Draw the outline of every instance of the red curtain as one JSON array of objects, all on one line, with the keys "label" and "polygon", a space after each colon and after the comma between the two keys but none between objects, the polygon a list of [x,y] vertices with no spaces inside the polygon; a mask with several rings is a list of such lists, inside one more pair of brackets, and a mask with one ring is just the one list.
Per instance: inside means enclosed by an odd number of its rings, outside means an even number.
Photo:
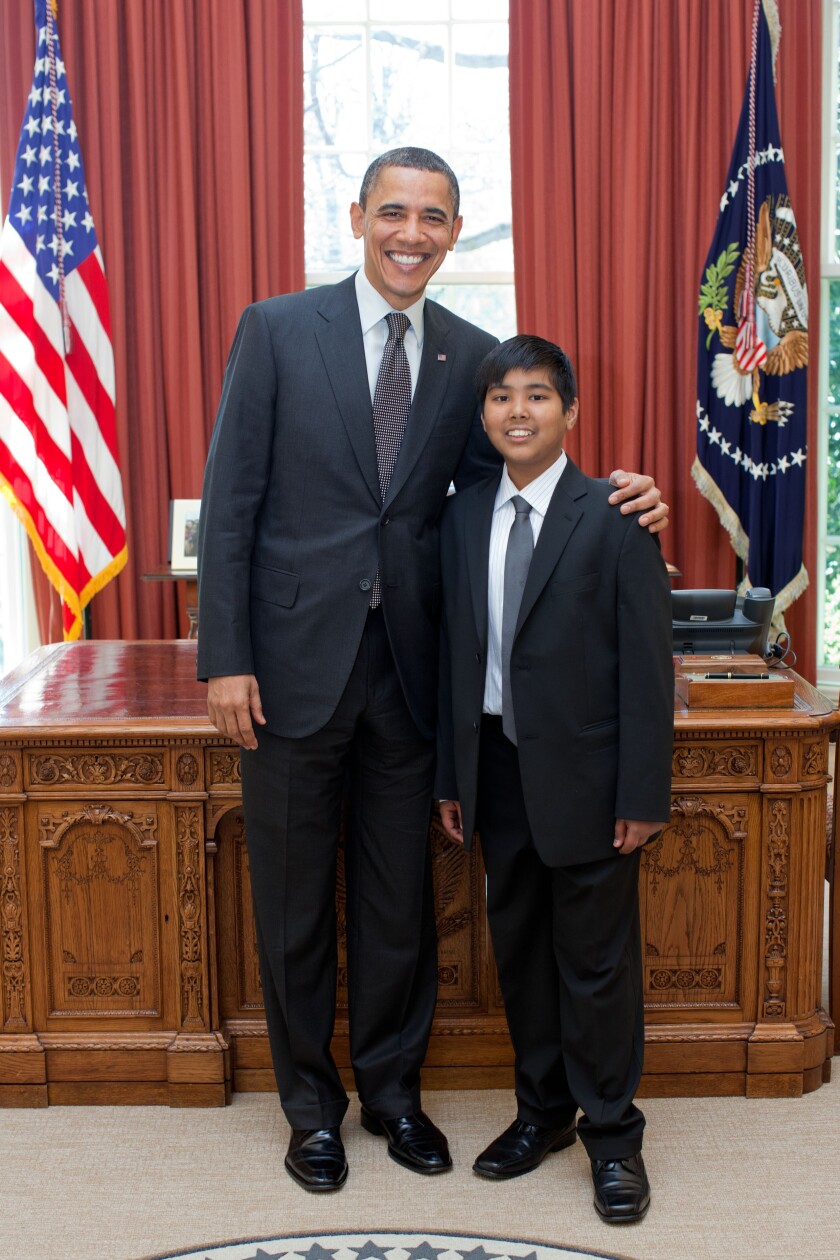
[{"label": "red curtain", "polygon": [[[747,0],[510,0],[510,65],[513,234],[519,329],[556,339],[568,350],[578,372],[582,416],[569,451],[595,476],[620,466],[653,472],[671,507],[672,526],[663,537],[664,554],[682,570],[686,586],[732,586],[735,573],[735,555],[713,509],[697,492],[689,473],[695,450],[697,295],[702,268],[712,237],[747,78],[753,5]],[[787,176],[811,291],[808,489],[804,557],[812,585],[785,615],[798,655],[798,669],[812,680],[815,676],[817,379],[820,195],[822,5],[818,0],[780,0],[782,35],[777,66],[777,97]]]},{"label": "red curtain", "polygon": [[[301,0],[108,0],[59,0],[57,21],[85,167],[88,193],[109,281],[116,374],[118,432],[128,519],[129,560],[125,569],[91,604],[95,637],[169,638],[186,631],[173,585],[138,580],[167,559],[170,498],[200,498],[203,468],[227,353],[240,311],[247,302],[304,286],[303,219],[303,42]],[[35,50],[32,0],[4,0],[0,10],[0,184],[7,202],[21,122],[31,82]],[[49,620],[42,587],[38,610]]]}]

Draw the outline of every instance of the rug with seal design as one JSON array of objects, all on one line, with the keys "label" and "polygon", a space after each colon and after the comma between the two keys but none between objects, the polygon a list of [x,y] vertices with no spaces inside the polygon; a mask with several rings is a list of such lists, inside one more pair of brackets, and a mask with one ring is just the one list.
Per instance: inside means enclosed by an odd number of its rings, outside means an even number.
[{"label": "rug with seal design", "polygon": [[625,1255],[564,1245],[458,1234],[417,1232],[358,1232],[342,1233],[287,1235],[268,1238],[243,1240],[160,1254],[143,1260],[582,1260],[631,1260]]}]

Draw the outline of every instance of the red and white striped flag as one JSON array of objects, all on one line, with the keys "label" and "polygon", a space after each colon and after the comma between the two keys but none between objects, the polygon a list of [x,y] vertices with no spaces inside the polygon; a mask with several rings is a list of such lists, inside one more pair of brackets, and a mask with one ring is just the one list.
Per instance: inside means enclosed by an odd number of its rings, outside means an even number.
[{"label": "red and white striped flag", "polygon": [[83,167],[52,6],[44,0],[34,0],[37,44],[33,82],[21,133],[8,212],[0,237],[0,491],[23,523],[47,575],[63,601],[64,638],[73,639],[81,633],[83,607],[126,563],[125,513],[116,439],[114,369],[106,279],[86,193]]}]

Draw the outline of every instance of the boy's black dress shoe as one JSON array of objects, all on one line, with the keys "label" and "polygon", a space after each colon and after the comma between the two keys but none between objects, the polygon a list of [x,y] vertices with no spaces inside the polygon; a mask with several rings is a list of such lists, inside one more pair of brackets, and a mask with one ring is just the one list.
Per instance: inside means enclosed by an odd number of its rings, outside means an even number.
[{"label": "boy's black dress shoe", "polygon": [[650,1202],[650,1187],[642,1156],[638,1153],[622,1159],[610,1160],[592,1159],[592,1174],[595,1191],[594,1205],[601,1218],[609,1223],[628,1223],[640,1220],[647,1212]]},{"label": "boy's black dress shoe", "polygon": [[566,1148],[576,1141],[576,1123],[574,1119],[562,1129],[547,1128],[527,1123],[517,1119],[478,1156],[473,1165],[474,1172],[491,1179],[506,1179],[524,1174],[538,1167],[548,1153]]},{"label": "boy's black dress shoe", "polygon": [[362,1107],[361,1112],[361,1124],[371,1134],[387,1136],[388,1142],[388,1152],[391,1158],[404,1167],[425,1174],[441,1173],[451,1169],[452,1164],[445,1136],[422,1111],[415,1114],[394,1119],[380,1119]]},{"label": "boy's black dress shoe", "polygon": [[339,1127],[318,1129],[293,1129],[285,1162],[285,1167],[294,1180],[307,1190],[317,1192],[338,1190],[345,1182],[349,1173]]}]

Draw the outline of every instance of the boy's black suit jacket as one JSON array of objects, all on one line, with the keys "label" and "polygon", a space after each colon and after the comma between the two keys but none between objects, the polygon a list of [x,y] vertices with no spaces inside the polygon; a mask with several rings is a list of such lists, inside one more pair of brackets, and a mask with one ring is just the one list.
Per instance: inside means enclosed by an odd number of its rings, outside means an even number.
[{"label": "boy's black suit jacket", "polygon": [[[664,822],[669,818],[673,729],[673,677],[669,580],[657,543],[633,516],[624,516],[607,502],[611,486],[587,477],[569,460],[551,500],[535,549],[523,597],[511,657],[511,683],[522,784],[534,845],[548,866],[570,865],[613,856],[614,818]],[[486,670],[489,539],[498,479],[497,475],[450,498],[441,527],[443,610],[437,797],[460,800],[467,847],[476,823],[479,744]]]},{"label": "boy's black suit jacket", "polygon": [[199,604],[198,677],[255,673],[269,732],[296,739],[318,731],[330,719],[343,692],[359,648],[377,567],[381,570],[382,605],[397,669],[411,713],[423,735],[435,738],[440,594],[438,524],[450,479],[463,486],[486,476],[499,463],[478,422],[474,385],[476,367],[497,340],[429,299],[425,303],[422,359],[407,428],[384,502],[380,494],[370,391],[353,275],[339,284],[269,299],[245,309],[231,350],[205,474],[199,532]]}]

